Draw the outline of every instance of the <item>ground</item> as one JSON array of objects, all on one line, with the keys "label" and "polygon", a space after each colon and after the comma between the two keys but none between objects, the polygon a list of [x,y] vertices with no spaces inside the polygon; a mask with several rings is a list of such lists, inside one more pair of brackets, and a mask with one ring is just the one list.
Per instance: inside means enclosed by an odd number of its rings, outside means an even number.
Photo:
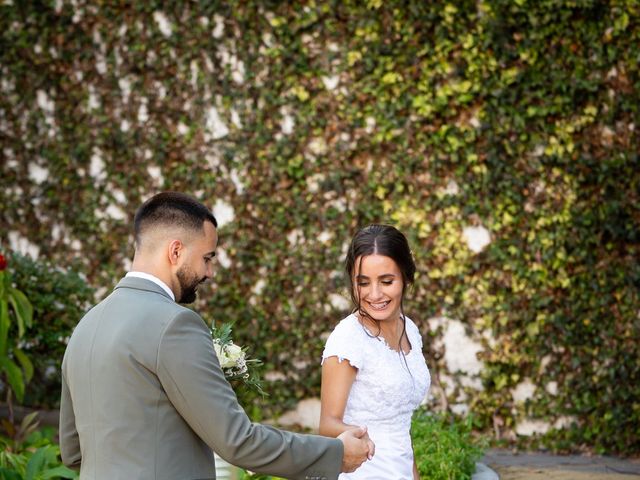
[{"label": "ground", "polygon": [[548,469],[544,469],[528,467],[495,467],[494,469],[498,474],[501,480],[629,480],[639,478],[640,480],[640,475],[611,473],[587,472],[579,472],[566,470]]},{"label": "ground", "polygon": [[562,456],[545,453],[519,453],[508,450],[493,449],[489,451],[481,461],[499,474],[501,480],[625,480],[640,479],[640,459],[622,459],[613,457],[577,455]]}]

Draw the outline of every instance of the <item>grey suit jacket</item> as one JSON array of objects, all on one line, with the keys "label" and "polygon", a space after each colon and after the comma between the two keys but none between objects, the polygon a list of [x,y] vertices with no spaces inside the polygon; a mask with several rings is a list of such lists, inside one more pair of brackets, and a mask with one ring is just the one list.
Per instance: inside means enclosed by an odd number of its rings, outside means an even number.
[{"label": "grey suit jacket", "polygon": [[79,466],[82,480],[137,480],[215,479],[215,470],[212,449],[228,462],[251,470],[293,479],[338,478],[344,448],[341,441],[320,436],[294,434],[251,422],[239,404],[220,367],[213,348],[209,330],[198,314],[177,304],[157,284],[144,279],[127,277],[121,280],[113,292],[85,315],[72,334],[63,361],[60,424],[60,445],[63,462],[70,466]]}]

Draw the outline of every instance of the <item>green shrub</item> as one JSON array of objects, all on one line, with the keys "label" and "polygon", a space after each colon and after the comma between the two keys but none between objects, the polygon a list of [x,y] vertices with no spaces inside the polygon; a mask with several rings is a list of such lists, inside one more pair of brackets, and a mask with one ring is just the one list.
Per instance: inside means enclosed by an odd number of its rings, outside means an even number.
[{"label": "green shrub", "polygon": [[60,457],[60,449],[53,439],[57,431],[51,427],[39,429],[35,413],[25,417],[20,425],[16,426],[3,420],[4,435],[0,435],[0,480],[29,480],[58,479],[62,478],[71,479],[77,479],[79,475],[62,464]]},{"label": "green shrub", "polygon": [[412,422],[411,434],[416,462],[421,480],[468,480],[474,472],[476,462],[483,454],[486,443],[483,439],[474,438],[472,434],[472,417],[468,417],[464,420],[457,420],[453,416],[435,415],[424,410],[420,409],[414,415]]},{"label": "green shrub", "polygon": [[73,271],[71,266],[64,269],[45,261],[36,261],[27,256],[15,253],[9,258],[15,285],[26,295],[33,307],[33,316],[32,327],[27,330],[23,338],[24,350],[32,362],[34,369],[33,377],[25,393],[24,405],[37,407],[57,407],[60,396],[60,370],[67,340],[76,324],[91,305],[94,291],[79,274]]}]

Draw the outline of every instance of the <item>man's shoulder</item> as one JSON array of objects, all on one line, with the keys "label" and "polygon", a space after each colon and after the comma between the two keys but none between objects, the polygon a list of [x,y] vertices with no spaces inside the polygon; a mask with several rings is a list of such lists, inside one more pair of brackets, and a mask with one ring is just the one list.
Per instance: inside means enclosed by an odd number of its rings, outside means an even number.
[{"label": "man's shoulder", "polygon": [[159,323],[163,324],[177,317],[193,315],[199,317],[197,313],[190,309],[177,303],[170,298],[158,287],[150,282],[142,281],[150,285],[140,284],[128,285],[128,282],[121,281],[109,295],[89,310],[82,319],[79,325],[93,319],[98,322],[100,317],[117,317],[122,318],[135,317],[138,323],[145,323],[149,321],[155,324]]},{"label": "man's shoulder", "polygon": [[163,287],[157,282],[150,279],[137,276],[126,276],[121,279],[115,287],[114,291],[122,290],[125,291],[141,291],[153,293],[157,293],[172,301],[174,300],[166,290],[165,292],[165,288],[170,288],[167,286]]},{"label": "man's shoulder", "polygon": [[138,315],[144,311],[157,318],[172,319],[176,317],[193,316],[201,318],[195,311],[176,302],[159,291],[124,287],[120,286],[114,290],[110,296],[102,302],[119,304],[123,302],[131,304],[132,310],[138,310]]}]

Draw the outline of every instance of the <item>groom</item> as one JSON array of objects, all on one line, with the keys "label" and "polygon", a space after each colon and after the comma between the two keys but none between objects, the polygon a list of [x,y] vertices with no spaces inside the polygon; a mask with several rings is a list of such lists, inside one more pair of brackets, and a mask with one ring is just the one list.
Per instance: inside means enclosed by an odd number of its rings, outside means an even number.
[{"label": "groom", "polygon": [[109,296],[87,313],[74,330],[66,350],[62,367],[62,392],[60,416],[60,444],[63,461],[70,466],[79,466],[81,479],[103,480],[134,479],[144,480],[215,479],[215,471],[212,450],[231,463],[250,470],[295,479],[336,479],[339,473],[353,471],[374,452],[364,428],[345,432],[336,439],[288,432],[251,422],[239,404],[221,369],[213,348],[209,330],[198,314],[178,304],[194,302],[199,285],[212,276],[212,262],[217,244],[216,219],[204,205],[181,193],[163,192],[146,201],[136,213],[134,224],[136,246],[132,269]]}]

